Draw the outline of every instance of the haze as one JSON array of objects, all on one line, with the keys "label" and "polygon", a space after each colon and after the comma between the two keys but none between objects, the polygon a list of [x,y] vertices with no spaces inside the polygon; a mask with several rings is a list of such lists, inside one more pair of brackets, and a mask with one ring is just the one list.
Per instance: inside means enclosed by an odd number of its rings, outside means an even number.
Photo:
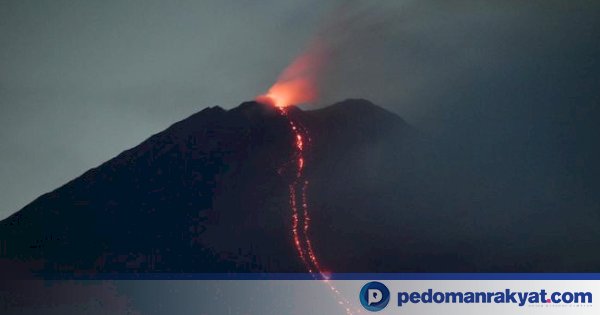
[{"label": "haze", "polygon": [[321,106],[346,98],[366,98],[404,117],[407,121],[441,141],[476,177],[485,168],[483,179],[501,175],[497,185],[510,186],[518,182],[524,190],[533,187],[537,197],[565,193],[577,200],[576,206],[597,208],[598,167],[597,128],[598,107],[600,3],[593,1],[378,1],[376,5],[366,1],[269,1],[251,2],[229,1],[9,1],[0,2],[0,218],[6,217],[44,193],[52,190],[172,124],[205,107],[219,105],[228,109],[267,91],[282,70],[317,36],[329,44],[333,53],[320,80],[321,97],[313,106]]}]

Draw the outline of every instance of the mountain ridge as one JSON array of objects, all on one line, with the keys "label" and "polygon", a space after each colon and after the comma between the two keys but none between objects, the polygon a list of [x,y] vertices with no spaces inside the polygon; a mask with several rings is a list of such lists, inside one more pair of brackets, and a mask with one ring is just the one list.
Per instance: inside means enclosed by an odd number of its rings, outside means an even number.
[{"label": "mountain ridge", "polygon": [[[600,264],[600,254],[589,251],[589,246],[600,243],[600,235],[593,216],[575,216],[559,207],[533,209],[546,215],[540,219],[512,200],[511,189],[502,186],[503,182],[485,171],[486,164],[459,163],[465,155],[456,154],[466,144],[459,141],[441,145],[408,124],[400,117],[365,100],[349,99],[321,109],[305,111],[295,107],[288,108],[285,117],[274,107],[252,101],[226,111],[219,107],[207,108],[178,122],[55,190],[42,196],[0,223],[0,270],[4,275],[23,267],[41,274],[151,273],[307,272],[293,243],[293,225],[289,186],[296,178],[297,138],[290,129],[289,118],[305,132],[303,177],[310,183],[305,189],[311,218],[309,236],[321,266],[329,272],[594,272]],[[539,203],[535,196],[523,200],[532,204]]]},{"label": "mountain ridge", "polygon": [[[148,256],[167,256],[173,254],[151,254],[171,247],[173,241],[187,241],[188,245],[178,245],[172,250],[181,252],[191,249],[201,252],[207,248],[202,242],[212,236],[204,231],[212,224],[219,225],[224,211],[218,212],[215,208],[233,209],[244,208],[244,220],[228,219],[237,222],[226,228],[234,231],[237,224],[249,225],[262,223],[248,223],[258,219],[249,214],[253,208],[269,207],[275,209],[267,219],[282,226],[289,225],[287,206],[281,187],[285,187],[288,179],[276,173],[290,160],[293,153],[292,136],[285,120],[272,106],[249,101],[227,111],[219,107],[208,107],[170,126],[56,189],[39,197],[17,212],[0,222],[0,236],[9,241],[7,257],[16,256],[25,260],[42,259],[55,262],[53,266],[44,266],[49,270],[152,270],[173,271],[190,270],[188,263],[178,261],[165,263],[163,268],[156,267],[156,259]],[[338,122],[342,129],[353,123],[370,121],[357,127],[376,126],[376,122],[383,116],[390,115],[392,124],[406,124],[402,119],[365,100],[347,100],[334,104],[331,109],[304,111],[296,107],[286,109],[289,115],[309,128],[323,130],[324,126],[331,125],[331,134],[337,134],[341,129],[336,124],[336,117],[354,122]],[[285,239],[281,238],[277,250],[267,249],[268,262],[251,262],[241,270],[264,270],[262,264],[276,264],[285,271],[302,271]],[[223,241],[223,236],[216,236],[214,241],[226,244],[220,247],[230,247],[227,255],[242,256],[260,246],[257,241],[250,245],[236,248],[235,241]],[[136,256],[143,256],[145,266],[107,267],[107,260],[127,261]],[[204,266],[201,270],[238,270],[237,262],[226,268]],[[64,255],[62,247],[73,249],[86,258],[81,259],[75,254]],[[246,191],[259,188],[263,189],[258,199]],[[280,252],[285,252],[285,261],[271,262]],[[243,201],[234,201],[219,197],[226,194],[238,197]],[[373,118],[359,117],[366,112],[373,112]],[[288,233],[277,227],[275,234],[282,235]],[[144,234],[148,234],[155,244],[144,240]],[[235,259],[213,259],[223,265],[223,261],[240,260]],[[132,227],[135,220],[139,221],[143,228]],[[160,224],[169,222],[174,226],[168,229]],[[111,227],[115,236],[102,230]],[[349,105],[347,109],[340,107],[345,103]],[[262,254],[245,260],[266,256]],[[244,207],[240,202],[253,204]],[[200,266],[205,258],[198,258]],[[202,255],[219,255],[211,252]]]}]

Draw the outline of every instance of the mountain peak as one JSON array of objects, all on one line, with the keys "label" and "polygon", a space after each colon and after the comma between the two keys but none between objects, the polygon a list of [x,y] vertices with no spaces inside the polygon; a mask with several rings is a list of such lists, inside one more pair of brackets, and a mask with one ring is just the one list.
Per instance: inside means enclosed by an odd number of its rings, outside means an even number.
[{"label": "mountain peak", "polygon": [[366,99],[359,98],[357,99],[346,99],[342,101],[337,102],[329,106],[324,108],[332,111],[352,112],[367,113],[373,112],[391,114],[390,112],[381,107]]},{"label": "mountain peak", "polygon": [[259,115],[272,115],[277,113],[277,109],[273,106],[263,103],[255,101],[247,101],[242,103],[238,106],[230,110],[230,112],[235,113],[242,113],[248,116]]},{"label": "mountain peak", "polygon": [[360,98],[349,98],[342,101],[337,102],[330,106],[342,106],[340,105],[359,107],[379,107],[372,102],[366,99]]}]

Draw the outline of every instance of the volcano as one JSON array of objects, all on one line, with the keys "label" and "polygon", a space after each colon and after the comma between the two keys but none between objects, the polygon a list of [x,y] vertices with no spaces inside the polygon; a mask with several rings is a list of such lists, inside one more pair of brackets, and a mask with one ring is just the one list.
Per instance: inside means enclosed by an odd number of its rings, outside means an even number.
[{"label": "volcano", "polygon": [[[256,102],[246,102],[230,110],[215,107],[207,108],[175,124],[57,189],[40,197],[0,223],[0,261],[10,266],[23,266],[32,271],[48,273],[74,272],[87,273],[174,272],[307,272],[293,245],[291,212],[288,201],[288,186],[294,175],[288,167],[293,161],[295,139],[286,120],[275,107]],[[292,105],[286,113],[304,127],[310,136],[310,146],[306,152],[305,176],[311,183],[308,189],[311,217],[310,236],[322,267],[333,272],[529,271],[588,270],[593,268],[596,258],[588,256],[568,264],[541,250],[537,253],[514,245],[512,235],[523,232],[507,228],[505,233],[483,236],[472,227],[487,219],[464,210],[478,201],[465,201],[456,184],[441,168],[445,160],[426,137],[398,116],[365,100],[351,99],[317,110],[304,111]]]},{"label": "volcano", "polygon": [[[0,238],[5,245],[2,254],[4,259],[34,262],[45,272],[88,271],[112,272],[153,271],[161,272],[304,271],[291,245],[289,210],[286,190],[292,173],[284,171],[293,153],[292,136],[286,122],[274,107],[256,102],[247,102],[229,111],[216,107],[208,108],[177,123],[50,193],[44,195],[0,223]],[[345,201],[360,198],[365,193],[361,187],[343,187],[332,178],[341,175],[344,181],[357,181],[352,177],[371,176],[359,160],[367,146],[383,141],[391,134],[390,141],[397,141],[410,133],[410,127],[400,118],[364,100],[349,100],[321,110],[309,111],[291,108],[289,113],[316,135],[310,157],[312,168],[308,170],[314,183],[315,206],[325,210],[352,213],[354,209],[327,201],[342,197]],[[315,222],[323,220],[324,238],[333,226],[331,215],[324,211]],[[322,243],[323,248],[335,244]]]}]

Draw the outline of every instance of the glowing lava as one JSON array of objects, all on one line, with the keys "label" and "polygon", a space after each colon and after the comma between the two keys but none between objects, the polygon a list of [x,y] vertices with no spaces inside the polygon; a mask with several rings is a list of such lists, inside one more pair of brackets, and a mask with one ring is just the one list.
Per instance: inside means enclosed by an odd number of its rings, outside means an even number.
[{"label": "glowing lava", "polygon": [[[287,121],[293,137],[294,156],[292,162],[294,173],[294,177],[288,187],[289,191],[289,203],[292,214],[292,231],[293,242],[297,255],[313,278],[323,280],[328,287],[336,297],[338,304],[342,306],[347,315],[354,314],[351,308],[349,300],[343,296],[339,290],[329,281],[329,273],[322,269],[317,256],[314,251],[311,239],[309,234],[311,221],[308,202],[308,194],[309,182],[304,173],[306,162],[305,152],[311,140],[306,129],[289,115],[286,106],[279,106],[272,100],[264,96],[257,98],[258,101],[276,106],[281,114]],[[355,313],[362,313],[357,308]]]},{"label": "glowing lava", "polygon": [[[329,280],[329,273],[322,269],[317,256],[314,251],[310,235],[310,224],[311,220],[308,203],[308,194],[309,182],[304,173],[307,161],[305,153],[311,140],[306,129],[288,114],[287,107],[293,104],[299,104],[312,102],[316,100],[318,96],[317,82],[318,74],[323,67],[325,52],[322,46],[314,43],[307,51],[291,63],[282,73],[275,84],[270,88],[266,94],[258,96],[256,100],[261,103],[271,105],[278,108],[279,112],[288,122],[290,130],[293,136],[294,158],[292,162],[294,166],[294,178],[289,185],[289,202],[292,214],[292,232],[293,244],[299,258],[313,278],[323,280],[336,297],[337,301],[344,309],[347,315],[352,315],[353,313],[350,307],[350,303]],[[356,313],[362,313],[357,308]]]},{"label": "glowing lava", "polygon": [[[310,223],[311,221],[308,204],[308,192],[309,182],[304,175],[305,163],[306,163],[305,152],[307,145],[311,140],[306,129],[301,125],[293,120],[288,113],[285,106],[278,106],[280,114],[287,119],[292,133],[295,139],[294,144],[295,151],[294,158],[295,170],[294,179],[289,186],[289,201],[292,212],[292,235],[295,248],[300,259],[306,267],[308,271],[316,280],[318,275],[327,285],[336,297],[338,302],[344,309],[347,315],[354,314],[350,308],[350,303],[333,284],[329,283],[329,273],[323,270],[313,249],[312,243],[309,235]],[[276,105],[272,101],[270,104]],[[361,313],[359,309],[356,313]]]},{"label": "glowing lava", "polygon": [[312,248],[308,234],[310,218],[308,209],[307,198],[307,193],[308,181],[304,177],[304,170],[305,162],[304,151],[305,147],[306,131],[291,118],[284,107],[278,107],[281,114],[287,119],[295,140],[294,144],[295,152],[294,160],[295,168],[294,180],[289,184],[289,197],[290,207],[292,211],[292,234],[294,243],[299,257],[305,265],[309,273],[320,272],[319,264]]}]

